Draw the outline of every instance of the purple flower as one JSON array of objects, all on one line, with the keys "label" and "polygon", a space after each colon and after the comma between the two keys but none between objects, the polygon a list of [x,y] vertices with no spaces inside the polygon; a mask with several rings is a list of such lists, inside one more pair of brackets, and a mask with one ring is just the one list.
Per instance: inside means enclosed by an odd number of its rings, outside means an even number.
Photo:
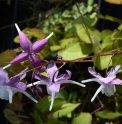
[{"label": "purple flower", "polygon": [[49,64],[47,67],[47,73],[49,77],[46,77],[42,75],[38,74],[34,74],[34,76],[37,80],[41,80],[32,84],[27,85],[27,87],[30,87],[34,85],[45,85],[47,86],[47,90],[48,94],[50,94],[52,97],[51,104],[49,109],[51,112],[53,104],[54,100],[55,94],[59,92],[60,88],[60,85],[64,83],[67,83],[76,84],[80,86],[85,87],[85,85],[79,83],[71,80],[67,80],[71,77],[71,72],[67,70],[66,69],[67,73],[68,74],[63,74],[59,76],[58,75],[59,72],[58,69],[54,63],[53,64]]},{"label": "purple flower", "polygon": [[106,96],[110,96],[114,94],[116,92],[116,88],[115,85],[117,85],[122,84],[122,80],[121,80],[117,78],[116,79],[116,75],[119,71],[120,65],[115,66],[117,67],[112,68],[110,72],[109,73],[106,78],[103,78],[100,74],[96,72],[90,67],[88,69],[89,73],[93,76],[96,78],[94,78],[81,81],[83,83],[91,82],[93,81],[97,82],[101,85],[98,89],[93,97],[92,96],[91,102],[94,101],[94,100],[100,91],[104,94],[104,92]]},{"label": "purple flower", "polygon": [[4,69],[12,65],[12,64],[16,64],[26,60],[29,59],[32,64],[35,68],[40,66],[41,68],[41,62],[40,58],[35,54],[39,52],[45,47],[46,43],[47,45],[48,40],[53,34],[52,32],[47,38],[40,40],[39,40],[32,44],[30,40],[28,38],[19,28],[17,24],[14,25],[16,26],[19,36],[20,45],[23,50],[24,51],[20,54],[14,59],[10,62],[10,64],[2,68],[4,68]]},{"label": "purple flower", "polygon": [[26,89],[26,84],[19,81],[24,78],[25,74],[21,75],[23,74],[21,73],[14,77],[10,79],[9,78],[7,72],[0,67],[0,98],[2,99],[9,100],[9,103],[12,103],[12,99],[13,95],[17,92],[21,92],[22,93],[28,97],[35,102],[37,102],[34,98],[25,91]]}]

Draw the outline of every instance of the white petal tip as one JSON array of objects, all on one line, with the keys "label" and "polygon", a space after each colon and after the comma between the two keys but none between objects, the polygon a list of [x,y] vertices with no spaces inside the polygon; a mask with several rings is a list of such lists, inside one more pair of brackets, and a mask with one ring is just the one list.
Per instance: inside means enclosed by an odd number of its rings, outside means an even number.
[{"label": "white petal tip", "polygon": [[2,68],[5,69],[11,66],[11,64],[9,64],[5,66]]},{"label": "white petal tip", "polygon": [[81,83],[85,83],[90,82],[88,80],[85,80],[81,81]]},{"label": "white petal tip", "polygon": [[87,87],[86,86],[82,84],[81,86],[83,87]]},{"label": "white petal tip", "polygon": [[27,88],[35,85],[40,85],[41,83],[41,81],[39,81],[29,84],[26,86]]},{"label": "white petal tip", "polygon": [[20,30],[21,31],[17,24],[15,22],[15,26],[19,34]]},{"label": "white petal tip", "polygon": [[50,107],[49,110],[50,112],[52,109],[52,107]]},{"label": "white petal tip", "polygon": [[91,102],[93,102],[95,98],[93,98],[92,97]]},{"label": "white petal tip", "polygon": [[48,39],[53,35],[53,31],[48,37],[45,38]]},{"label": "white petal tip", "polygon": [[85,85],[75,81],[72,81],[69,83],[79,85],[80,86],[85,87]]}]

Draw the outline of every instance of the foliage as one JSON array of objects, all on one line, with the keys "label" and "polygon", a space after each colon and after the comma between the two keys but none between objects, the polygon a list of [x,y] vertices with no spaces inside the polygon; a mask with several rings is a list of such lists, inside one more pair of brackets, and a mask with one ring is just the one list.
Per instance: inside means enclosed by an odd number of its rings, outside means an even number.
[{"label": "foliage", "polygon": [[[70,2],[57,0],[48,0],[56,5],[49,11],[52,13],[47,13],[43,15],[43,19],[37,23],[38,28],[26,28],[22,30],[34,44],[36,40],[43,39],[49,34],[53,31],[54,35],[50,38],[47,44],[44,49],[37,53],[38,57],[41,59],[42,65],[42,70],[37,73],[47,77],[46,69],[49,64],[49,60],[54,59],[57,64],[61,74],[64,73],[65,68],[72,71],[72,80],[80,82],[84,79],[88,79],[90,76],[87,71],[88,67],[92,66],[96,70],[104,77],[109,73],[112,66],[121,65],[122,69],[122,59],[121,53],[122,41],[122,27],[121,20],[114,17],[107,15],[105,16],[96,14],[97,5],[94,0],[90,0],[83,2],[79,2],[75,3],[70,0]],[[46,88],[45,86],[41,86],[43,93],[40,90],[42,97],[37,96],[38,103],[34,103],[30,101],[20,93],[14,95],[12,104],[8,104],[4,111],[5,117],[13,124],[26,124],[24,123],[35,124],[88,124],[95,123],[93,124],[113,123],[117,123],[121,121],[122,117],[122,109],[121,105],[122,99],[122,87],[119,85],[116,86],[117,91],[113,96],[107,97],[103,94],[99,94],[97,98],[94,102],[90,102],[90,98],[92,97],[96,90],[98,85],[93,82],[86,84],[86,88],[83,88],[76,85],[68,84],[62,84],[60,91],[56,94],[55,99],[53,106],[52,111],[49,110],[51,99],[50,95],[47,95]],[[27,60],[14,65],[6,69],[6,70],[11,77],[15,76],[17,74],[24,69],[28,67],[30,68],[29,72],[34,73],[38,71]],[[18,48],[14,50],[9,50],[5,51],[0,54],[0,63],[2,67],[9,63],[14,58],[19,54],[23,52],[21,48]],[[113,31],[107,29],[100,31],[96,29],[96,23],[98,18],[109,20],[121,24],[117,29]],[[35,81],[34,77],[29,76],[29,79],[25,78],[23,82],[31,83]],[[34,87],[37,92],[36,86],[27,90],[34,92]],[[18,35],[14,40],[14,42],[19,43]],[[117,77],[121,79],[122,74],[118,72]],[[71,5],[66,8],[66,4]],[[33,94],[34,98],[38,94]],[[82,21],[81,13],[84,19]],[[54,74],[54,77],[56,74],[57,70]],[[84,64],[83,62],[89,62]],[[66,66],[62,66],[63,63]],[[80,11],[79,13],[78,8]]]}]

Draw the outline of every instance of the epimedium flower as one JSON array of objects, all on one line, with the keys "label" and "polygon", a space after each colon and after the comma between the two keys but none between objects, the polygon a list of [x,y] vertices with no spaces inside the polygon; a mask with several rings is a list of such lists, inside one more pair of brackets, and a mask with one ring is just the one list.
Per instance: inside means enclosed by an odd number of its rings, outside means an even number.
[{"label": "epimedium flower", "polygon": [[32,100],[37,103],[37,101],[30,95],[25,91],[27,87],[25,83],[20,82],[20,80],[22,80],[26,75],[22,73],[26,70],[23,71],[19,74],[15,76],[10,79],[9,80],[8,73],[4,70],[2,70],[4,69],[0,67],[0,98],[2,99],[9,100],[9,103],[12,103],[12,98],[15,93],[20,92],[22,93]]},{"label": "epimedium flower", "polygon": [[20,45],[23,50],[23,52],[21,53],[10,62],[7,66],[3,67],[4,69],[14,64],[16,64],[26,60],[29,59],[31,63],[35,68],[40,66],[41,68],[41,62],[40,58],[35,54],[39,52],[45,47],[46,43],[47,45],[48,40],[53,34],[53,32],[47,37],[41,40],[39,40],[32,44],[31,42],[25,34],[21,31],[16,23],[15,22],[15,26],[17,30],[19,35],[19,39]]},{"label": "epimedium flower", "polygon": [[94,78],[81,81],[83,83],[91,82],[93,81],[97,82],[101,85],[97,90],[93,97],[92,96],[91,102],[94,101],[94,100],[99,93],[99,92],[103,92],[101,93],[107,95],[105,96],[110,96],[114,94],[116,92],[116,88],[115,85],[117,85],[122,84],[122,80],[121,80],[117,78],[116,79],[116,74],[121,71],[119,71],[120,65],[115,66],[117,67],[112,68],[110,72],[108,74],[106,78],[105,76],[105,78],[100,75],[100,74],[95,71],[90,67],[88,69],[89,73],[93,76],[96,78]]},{"label": "epimedium flower", "polygon": [[78,85],[84,87],[86,86],[84,85],[79,83],[71,80],[67,80],[70,78],[71,78],[71,72],[68,70],[66,70],[67,74],[63,74],[59,76],[58,75],[59,72],[57,67],[56,64],[52,63],[53,64],[48,64],[47,69],[48,70],[46,70],[49,77],[48,77],[38,74],[35,73],[34,76],[37,80],[41,80],[39,81],[38,81],[32,84],[28,84],[27,87],[30,87],[34,85],[45,85],[47,86],[47,90],[48,94],[50,94],[52,98],[51,99],[51,104],[49,109],[51,112],[53,104],[56,93],[58,93],[60,89],[60,85],[65,83],[69,83]]}]

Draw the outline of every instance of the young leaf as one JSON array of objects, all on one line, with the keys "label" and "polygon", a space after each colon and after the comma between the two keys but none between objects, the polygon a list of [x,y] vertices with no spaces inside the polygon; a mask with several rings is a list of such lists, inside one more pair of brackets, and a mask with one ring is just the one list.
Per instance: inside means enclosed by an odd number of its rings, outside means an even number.
[{"label": "young leaf", "polygon": [[118,112],[111,112],[107,110],[103,110],[103,111],[96,112],[95,115],[101,118],[106,119],[111,119],[109,120],[117,118],[121,116],[122,116],[122,114]]},{"label": "young leaf", "polygon": [[62,56],[63,60],[71,60],[76,59],[87,56],[91,53],[92,53],[92,46],[88,44],[83,43],[79,44],[81,43],[73,43],[69,44],[63,49],[58,52],[58,55],[61,56]]},{"label": "young leaf", "polygon": [[[94,64],[99,70],[103,70],[109,66],[113,65],[111,64],[113,63],[109,61],[111,60],[111,55],[107,56],[101,56],[95,57],[94,60],[93,58]],[[110,65],[109,63],[110,62]]]},{"label": "young leaf", "polygon": [[[78,35],[81,40],[87,43],[90,43],[91,45],[91,42],[89,38],[84,25],[82,24],[76,24],[75,27],[76,27],[76,31]],[[92,27],[88,27],[88,30],[92,40],[93,43],[94,41],[94,37],[97,37],[95,38],[99,41],[97,42],[101,41],[101,33],[96,29]]]},{"label": "young leaf", "polygon": [[92,118],[91,114],[89,113],[85,113],[83,112],[78,115],[79,116],[74,117],[73,122],[72,120],[72,124],[91,124]]},{"label": "young leaf", "polygon": [[60,110],[57,111],[53,113],[54,118],[62,117],[63,116],[71,112],[80,105],[80,103],[76,103],[74,104],[70,103],[66,103],[62,105]]}]

